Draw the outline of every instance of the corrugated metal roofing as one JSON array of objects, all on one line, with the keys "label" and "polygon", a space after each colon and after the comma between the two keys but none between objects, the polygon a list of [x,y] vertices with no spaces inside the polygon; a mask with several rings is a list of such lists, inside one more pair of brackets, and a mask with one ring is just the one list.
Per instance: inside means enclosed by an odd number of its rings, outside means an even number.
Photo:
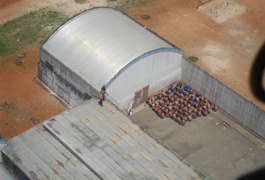
[{"label": "corrugated metal roofing", "polygon": [[97,98],[92,98],[78,106],[50,119],[26,132],[10,140],[8,145],[3,149],[2,154],[11,161],[9,165],[13,168],[13,164],[30,179],[81,180],[100,179],[111,180],[156,179],[200,179],[200,176],[190,167],[186,165],[172,153],[145,133],[125,115],[118,110],[110,103],[106,101],[103,107],[99,107]]},{"label": "corrugated metal roofing", "polygon": [[74,17],[57,30],[44,44],[42,48],[60,61],[87,82],[95,88],[99,90],[103,84],[107,84],[113,77],[127,65],[135,59],[140,56],[156,49],[167,48],[174,49],[170,45],[153,34],[120,12],[110,8],[96,8],[82,13]]}]

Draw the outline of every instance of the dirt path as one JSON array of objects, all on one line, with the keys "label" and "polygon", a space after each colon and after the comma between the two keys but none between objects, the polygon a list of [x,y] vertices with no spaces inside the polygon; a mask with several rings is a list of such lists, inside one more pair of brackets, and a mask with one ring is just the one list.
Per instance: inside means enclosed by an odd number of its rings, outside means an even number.
[{"label": "dirt path", "polygon": [[63,12],[71,17],[73,15],[83,11],[92,7],[95,7],[106,6],[107,4],[106,0],[88,0],[84,2],[86,3],[77,3],[73,0],[3,0],[5,1],[0,1],[0,24],[21,15],[31,11],[46,7],[49,7],[57,10]]},{"label": "dirt path", "polygon": [[[146,7],[134,9],[129,11],[130,15],[143,24],[185,51],[187,55],[193,55],[198,57],[197,65],[234,90],[258,106],[265,110],[265,104],[256,99],[251,93],[249,88],[248,79],[250,68],[256,53],[265,39],[265,25],[264,16],[265,2],[262,0],[251,1],[253,0],[226,0],[212,1],[199,8],[199,10],[196,9],[197,0],[157,0]],[[142,15],[147,15],[151,17],[149,20],[143,20]]]}]

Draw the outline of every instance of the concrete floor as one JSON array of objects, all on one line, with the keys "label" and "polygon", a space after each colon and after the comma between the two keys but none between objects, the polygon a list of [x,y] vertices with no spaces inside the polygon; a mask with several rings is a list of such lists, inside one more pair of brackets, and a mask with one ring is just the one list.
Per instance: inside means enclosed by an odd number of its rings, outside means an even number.
[{"label": "concrete floor", "polygon": [[148,134],[170,150],[183,161],[192,166],[199,172],[209,179],[227,180],[231,179],[235,179],[241,175],[261,167],[265,167],[265,142],[259,139],[245,129],[240,126],[221,112],[212,113],[206,117],[198,118],[188,123],[184,126],[181,126],[169,118],[161,119],[145,104],[143,104],[136,108],[132,119],[135,123],[139,124]]}]

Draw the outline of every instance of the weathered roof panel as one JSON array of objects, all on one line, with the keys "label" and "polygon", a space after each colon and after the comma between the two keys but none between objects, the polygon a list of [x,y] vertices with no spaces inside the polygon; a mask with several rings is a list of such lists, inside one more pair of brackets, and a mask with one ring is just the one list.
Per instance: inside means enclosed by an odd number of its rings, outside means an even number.
[{"label": "weathered roof panel", "polygon": [[99,107],[97,99],[93,98],[82,104],[46,121],[42,124],[12,139],[2,152],[4,156],[8,157],[28,178],[33,179],[112,179],[124,179],[128,180],[137,179],[201,179],[199,175],[190,167],[186,165],[161,145],[146,134],[125,115],[118,110],[110,103],[106,101],[103,107]]},{"label": "weathered roof panel", "polygon": [[138,24],[127,16],[116,10],[109,8],[96,8],[82,13],[74,17],[57,30],[44,44],[42,48],[56,58],[73,71],[96,89],[99,90],[103,84],[107,84],[119,71],[135,59],[140,56],[153,50],[163,48],[174,48],[164,41]]},{"label": "weathered roof panel", "polygon": [[43,129],[42,125],[39,125],[26,132],[12,139],[8,145],[2,150],[3,155],[8,157],[22,172],[25,176],[31,179],[81,179],[85,180],[90,179],[98,179],[98,177],[92,172],[83,164],[58,141],[51,135]]}]

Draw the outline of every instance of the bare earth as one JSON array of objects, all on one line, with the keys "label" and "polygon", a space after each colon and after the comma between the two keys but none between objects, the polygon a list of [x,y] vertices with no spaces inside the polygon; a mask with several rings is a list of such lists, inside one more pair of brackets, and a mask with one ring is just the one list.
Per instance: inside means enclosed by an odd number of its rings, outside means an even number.
[{"label": "bare earth", "polygon": [[[187,55],[192,55],[200,58],[196,63],[199,67],[206,71],[220,81],[264,110],[265,110],[265,104],[256,99],[250,91],[248,81],[250,69],[255,56],[265,39],[265,23],[264,19],[265,15],[265,0],[213,0],[202,6],[197,10],[197,0],[156,0],[146,7],[133,9],[128,12],[130,16],[134,17],[137,21],[143,24],[185,51]],[[146,21],[140,17],[148,14],[151,18]]]},{"label": "bare earth", "polygon": [[41,122],[52,116],[56,115],[67,108],[59,101],[49,92],[44,89],[38,82],[36,78],[37,74],[38,52],[38,48],[34,47],[35,48],[30,48],[25,51],[26,56],[22,60],[25,62],[21,65],[17,65],[14,63],[17,58],[9,57],[11,62],[3,64],[0,68],[0,104],[7,103],[9,108],[5,109],[6,111],[0,109],[0,135],[8,139],[13,137],[23,132]]},{"label": "bare earth", "polygon": [[85,10],[94,7],[105,6],[107,5],[106,0],[88,0],[84,3],[80,4],[81,3],[75,3],[75,1],[73,0],[3,0],[5,1],[0,1],[0,24],[16,17],[24,14],[33,10],[35,10],[46,7],[49,7],[62,12],[70,16],[72,16]]}]

